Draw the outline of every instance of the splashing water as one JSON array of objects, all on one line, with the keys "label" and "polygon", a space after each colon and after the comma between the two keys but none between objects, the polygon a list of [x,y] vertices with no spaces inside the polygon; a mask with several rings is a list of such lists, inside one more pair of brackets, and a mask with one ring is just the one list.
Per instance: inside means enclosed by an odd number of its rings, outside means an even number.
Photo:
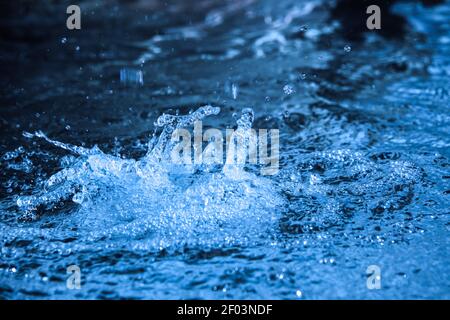
[{"label": "splashing water", "polygon": [[[89,26],[95,37],[74,33],[70,37],[60,34],[59,22],[36,7],[23,22],[12,16],[1,22],[12,30],[8,48],[0,57],[3,67],[0,149],[0,298],[57,298],[268,299],[351,299],[448,298],[450,256],[448,252],[450,181],[449,39],[449,2],[428,7],[409,1],[397,1],[383,21],[383,30],[370,32],[363,24],[360,37],[347,37],[346,32],[355,29],[346,13],[324,0],[248,1],[235,2],[207,1],[192,14],[185,14],[185,0],[157,7],[158,1],[125,1],[112,13],[108,2],[91,7]],[[234,125],[236,143],[251,144],[248,128],[279,129],[279,172],[275,175],[262,177],[257,164],[234,164],[227,152],[225,165],[207,164],[177,165],[169,159],[175,143],[170,136],[178,129],[190,129],[198,119],[219,129]],[[66,290],[66,267],[73,264],[80,266],[84,279],[81,290]],[[375,264],[381,268],[381,290],[366,289],[366,267]],[[140,71],[142,80],[127,73],[120,83],[120,70]],[[47,21],[29,35],[32,21]],[[148,137],[150,119],[155,120],[153,136]],[[245,158],[244,150],[237,150],[233,157]],[[188,114],[190,106],[204,106]],[[387,20],[396,19],[391,31]],[[66,9],[52,6],[54,12]]]},{"label": "splashing water", "polygon": [[[22,196],[17,199],[17,203],[27,219],[38,219],[43,207],[47,212],[67,201],[79,206],[78,210],[74,213],[76,224],[82,233],[86,233],[92,242],[100,239],[121,237],[144,240],[148,248],[160,249],[189,244],[207,246],[218,246],[226,244],[242,244],[249,240],[249,234],[252,240],[257,240],[258,236],[267,236],[277,218],[277,207],[282,206],[283,200],[270,181],[249,172],[244,172],[242,166],[227,164],[221,172],[208,173],[200,172],[190,175],[180,172],[178,167],[171,166],[169,158],[172,145],[170,138],[175,129],[190,126],[196,121],[210,115],[218,115],[220,108],[205,105],[189,115],[179,116],[164,114],[157,119],[156,126],[164,128],[154,146],[150,146],[147,155],[138,160],[124,159],[103,153],[96,145],[90,149],[71,145],[52,140],[40,131],[26,136],[42,138],[56,146],[74,153],[79,157],[72,164],[50,177],[45,183],[41,191],[31,196]],[[237,121],[238,127],[236,133],[244,138],[244,143],[238,152],[243,153],[249,142],[245,136],[253,121],[253,110],[245,109],[241,118]]]}]

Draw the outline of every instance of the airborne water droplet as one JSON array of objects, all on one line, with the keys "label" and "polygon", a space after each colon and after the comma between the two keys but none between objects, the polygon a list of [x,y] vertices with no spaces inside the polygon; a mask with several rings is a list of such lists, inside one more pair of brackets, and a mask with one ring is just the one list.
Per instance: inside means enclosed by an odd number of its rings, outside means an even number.
[{"label": "airborne water droplet", "polygon": [[233,99],[236,99],[237,97],[239,88],[238,87],[236,84],[232,84],[232,91]]},{"label": "airborne water droplet", "polygon": [[290,95],[294,93],[295,92],[294,88],[290,85],[285,85],[283,88],[283,90],[286,95]]}]

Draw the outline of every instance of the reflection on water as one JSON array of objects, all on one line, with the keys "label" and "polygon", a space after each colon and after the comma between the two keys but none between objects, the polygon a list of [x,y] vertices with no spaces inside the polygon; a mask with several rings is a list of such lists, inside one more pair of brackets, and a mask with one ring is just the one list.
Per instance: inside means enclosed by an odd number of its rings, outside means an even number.
[{"label": "reflection on water", "polygon": [[[450,116],[449,108],[450,44],[449,3],[400,2],[386,8],[386,29],[380,34],[366,31],[346,17],[362,7],[354,1],[267,1],[201,1],[193,7],[180,0],[168,6],[156,1],[82,2],[82,30],[74,32],[65,29],[65,17],[55,18],[65,5],[44,5],[31,11],[26,5],[2,4],[24,19],[2,18],[1,64],[0,207],[0,296],[6,298],[241,298],[449,298],[448,279],[450,257],[448,251],[450,176]],[[255,165],[247,165],[243,173],[219,167],[195,166],[185,173],[163,161],[172,122],[161,114],[179,114],[183,126],[191,129],[192,119],[204,118],[205,125],[225,129],[241,125],[280,130],[280,172],[273,176],[261,176]],[[381,267],[382,289],[369,291],[366,286],[366,268],[372,264]],[[78,265],[83,273],[81,290],[66,289],[67,266]],[[254,109],[253,124],[240,114],[246,108]]]}]

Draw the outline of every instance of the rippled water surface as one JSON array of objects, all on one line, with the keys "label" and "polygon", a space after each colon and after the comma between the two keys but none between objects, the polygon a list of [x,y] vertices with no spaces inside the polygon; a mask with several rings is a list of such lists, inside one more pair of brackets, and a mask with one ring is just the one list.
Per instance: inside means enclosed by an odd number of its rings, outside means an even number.
[{"label": "rippled water surface", "polygon": [[[136,298],[159,299],[233,299],[450,298],[449,212],[450,208],[450,2],[425,7],[417,2],[400,1],[386,9],[384,32],[370,32],[351,22],[351,5],[345,13],[340,9],[347,1],[243,1],[200,1],[194,6],[178,0],[169,5],[156,1],[82,1],[82,30],[70,31],[65,28],[65,5],[44,5],[31,11],[25,4],[5,6],[16,13],[2,19],[0,138],[0,297],[9,299]],[[280,170],[276,175],[262,176],[257,164],[236,171],[223,166],[198,165],[185,169],[170,164],[166,157],[169,147],[165,138],[176,126],[191,130],[194,119],[202,119],[205,126],[224,130],[248,126],[280,130]],[[82,275],[81,290],[66,289],[67,266],[79,265]],[[368,290],[366,269],[372,264],[381,268],[381,290]]]}]

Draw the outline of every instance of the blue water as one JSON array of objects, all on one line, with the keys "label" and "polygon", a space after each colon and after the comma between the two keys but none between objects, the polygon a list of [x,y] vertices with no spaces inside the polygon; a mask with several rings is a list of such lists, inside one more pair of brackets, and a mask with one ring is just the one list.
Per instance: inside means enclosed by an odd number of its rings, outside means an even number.
[{"label": "blue water", "polygon": [[[139,1],[112,7],[109,3],[82,1],[83,20],[82,31],[68,32],[63,22],[47,17],[64,6],[38,8],[21,21],[15,21],[8,44],[2,43],[0,167],[0,297],[8,299],[113,299],[121,298],[156,299],[450,299],[449,207],[450,194],[450,3],[427,7],[415,2],[397,2],[391,9],[396,21],[404,20],[404,33],[393,37],[366,31],[359,39],[345,36],[340,15],[334,16],[329,1],[249,1],[201,2],[194,9],[179,2],[164,7],[159,1]],[[247,164],[244,168],[198,165],[183,169],[168,162],[168,136],[176,123],[163,114],[178,115],[176,124],[192,131],[193,119],[203,119],[205,126],[223,130],[242,126],[280,130],[280,171],[272,176],[260,175],[259,165]],[[368,290],[366,269],[373,264],[381,268],[381,289]],[[81,271],[81,289],[71,291],[66,285],[69,265],[78,265]]]}]

